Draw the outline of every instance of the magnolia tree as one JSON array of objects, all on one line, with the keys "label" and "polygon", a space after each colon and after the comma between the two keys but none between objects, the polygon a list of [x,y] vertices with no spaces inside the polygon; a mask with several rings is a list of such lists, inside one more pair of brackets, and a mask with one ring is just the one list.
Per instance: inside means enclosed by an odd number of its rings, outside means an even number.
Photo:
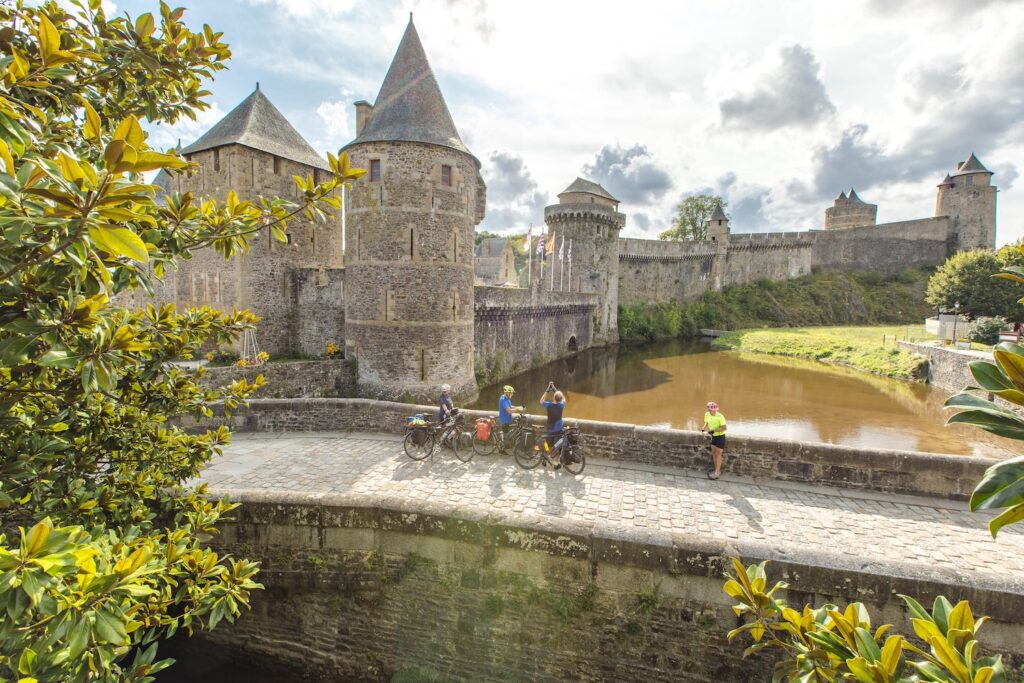
[{"label": "magnolia tree", "polygon": [[300,213],[321,220],[341,205],[336,189],[363,174],[343,156],[329,159],[333,177],[317,186],[311,178],[296,178],[299,201],[240,201],[233,193],[222,203],[185,194],[160,200],[141,174],[154,171],[191,172],[188,164],[173,153],[150,148],[141,122],[172,124],[205,108],[203,82],[224,67],[231,52],[210,26],[193,32],[182,21],[184,12],[161,3],[156,14],[107,18],[99,0],[26,4],[20,1],[0,6],[0,470],[0,679],[25,681],[144,681],[170,662],[157,659],[156,642],[180,629],[212,628],[246,608],[258,568],[249,560],[220,556],[204,545],[231,503],[206,499],[204,487],[189,484],[229,438],[225,428],[189,435],[174,425],[173,416],[209,417],[216,401],[229,413],[263,381],[238,382],[221,391],[202,388],[170,361],[194,356],[204,343],[229,344],[256,321],[250,313],[149,307],[129,312],[112,304],[114,295],[140,287],[146,289],[192,249],[213,248],[226,257],[246,250],[249,237],[264,231],[284,241],[288,219]]}]

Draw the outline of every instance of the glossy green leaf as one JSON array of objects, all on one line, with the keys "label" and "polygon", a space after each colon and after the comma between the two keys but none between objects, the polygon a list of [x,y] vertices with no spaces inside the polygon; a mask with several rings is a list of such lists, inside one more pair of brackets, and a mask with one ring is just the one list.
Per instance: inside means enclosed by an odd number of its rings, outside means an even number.
[{"label": "glossy green leaf", "polygon": [[149,254],[144,242],[131,230],[125,228],[94,226],[89,229],[89,236],[98,247],[109,254],[116,257],[127,257],[145,263],[149,262]]}]

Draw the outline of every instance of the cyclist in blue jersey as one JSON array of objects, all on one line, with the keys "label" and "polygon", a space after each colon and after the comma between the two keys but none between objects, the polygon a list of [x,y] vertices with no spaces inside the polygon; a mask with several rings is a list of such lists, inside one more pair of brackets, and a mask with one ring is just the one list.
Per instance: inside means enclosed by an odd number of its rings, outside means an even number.
[{"label": "cyclist in blue jersey", "polygon": [[549,382],[547,388],[541,397],[540,402],[547,412],[546,433],[546,442],[549,448],[558,451],[559,459],[554,469],[559,469],[562,465],[562,445],[563,415],[566,402],[564,394],[557,390],[553,382]]},{"label": "cyclist in blue jersey", "polygon": [[501,430],[502,439],[500,448],[501,452],[505,452],[506,448],[504,438],[513,423],[513,414],[522,412],[524,408],[521,406],[516,407],[512,405],[512,398],[515,392],[514,388],[510,385],[503,386],[503,395],[499,398],[498,409],[498,423]]}]

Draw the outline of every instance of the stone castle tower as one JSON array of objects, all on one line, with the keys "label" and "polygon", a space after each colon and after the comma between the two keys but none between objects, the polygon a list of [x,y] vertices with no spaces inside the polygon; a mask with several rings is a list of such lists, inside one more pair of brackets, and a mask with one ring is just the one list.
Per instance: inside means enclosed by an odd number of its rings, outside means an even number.
[{"label": "stone castle tower", "polygon": [[876,225],[878,205],[864,202],[852,187],[849,193],[841,192],[834,202],[834,206],[826,208],[824,226],[825,230],[835,230]]},{"label": "stone castle tower", "polygon": [[[298,217],[288,223],[289,243],[278,242],[265,230],[250,239],[250,250],[227,261],[212,249],[198,249],[190,260],[178,261],[178,271],[170,274],[158,298],[175,303],[179,309],[204,305],[223,310],[248,308],[263,320],[256,326],[260,347],[274,355],[298,353],[322,353],[326,331],[317,330],[309,348],[298,348],[295,332],[300,311],[296,304],[296,278],[311,274],[323,276],[328,268],[340,273],[342,259],[340,219],[323,225]],[[256,199],[259,195],[297,198],[292,175],[314,175],[319,183],[330,175],[329,166],[301,136],[257,86],[256,90],[196,141],[179,151],[187,160],[199,163],[199,169],[191,175],[160,173],[154,181],[167,193],[190,192],[197,197],[213,197],[222,201],[232,189],[242,199]],[[340,325],[335,325],[334,338],[340,335]]]},{"label": "stone castle tower", "polygon": [[719,203],[715,208],[707,223],[707,228],[706,239],[714,242],[727,243],[730,235],[730,221]]},{"label": "stone castle tower", "polygon": [[954,231],[955,249],[959,251],[979,248],[994,249],[996,241],[996,214],[997,188],[991,184],[992,173],[972,153],[966,161],[959,164],[952,176],[947,174],[938,187],[935,216],[948,216],[954,220]]},{"label": "stone castle tower", "polygon": [[441,383],[451,383],[456,400],[469,401],[477,394],[474,367],[474,235],[485,209],[485,186],[479,172],[480,164],[460,138],[411,19],[374,104],[357,102],[357,135],[345,148],[355,166],[368,170],[347,194],[345,272],[345,330],[346,356],[357,360],[359,395],[384,398],[408,397],[434,402]]},{"label": "stone castle tower", "polygon": [[[572,242],[572,267],[568,291],[590,292],[599,295],[593,323],[593,341],[596,346],[618,342],[617,318],[619,279],[618,246],[619,231],[625,226],[625,215],[617,211],[619,202],[599,184],[578,177],[558,196],[559,202],[545,208],[545,222],[559,241]],[[566,267],[566,261],[553,260],[556,269]],[[557,281],[562,273],[555,272],[553,278]]]}]

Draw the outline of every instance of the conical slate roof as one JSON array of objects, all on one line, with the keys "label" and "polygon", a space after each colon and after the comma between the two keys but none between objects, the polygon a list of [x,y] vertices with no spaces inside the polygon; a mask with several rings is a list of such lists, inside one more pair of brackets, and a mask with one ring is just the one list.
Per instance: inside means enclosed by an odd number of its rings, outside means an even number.
[{"label": "conical slate roof", "polygon": [[619,202],[619,200],[612,196],[608,191],[603,188],[600,184],[578,177],[568,187],[558,195],[569,193],[588,193],[608,199],[615,202]]},{"label": "conical slate roof", "polygon": [[956,175],[981,172],[986,173],[991,173],[977,158],[973,152],[966,161],[959,165]]},{"label": "conical slate roof", "polygon": [[938,186],[940,187],[947,186],[953,186],[953,180],[948,172]]},{"label": "conical slate roof", "polygon": [[834,200],[838,202],[842,201],[846,201],[848,199],[846,194],[845,191],[841,191],[839,195]]},{"label": "conical slate roof", "polygon": [[856,192],[855,189],[851,188],[848,198],[851,203],[858,203],[863,204],[865,203],[859,196]]},{"label": "conical slate roof", "polygon": [[715,208],[712,214],[709,219],[709,221],[727,221],[728,219],[723,210],[721,204],[716,204]]},{"label": "conical slate roof", "polygon": [[253,93],[244,100],[195,142],[182,150],[180,154],[188,154],[233,144],[241,145],[323,170],[330,170],[329,165],[303,138],[257,86]]},{"label": "conical slate roof", "polygon": [[426,56],[420,39],[410,16],[410,21],[376,99],[370,116],[360,134],[346,146],[373,141],[396,141],[419,142],[448,147],[472,155],[460,137]]}]

